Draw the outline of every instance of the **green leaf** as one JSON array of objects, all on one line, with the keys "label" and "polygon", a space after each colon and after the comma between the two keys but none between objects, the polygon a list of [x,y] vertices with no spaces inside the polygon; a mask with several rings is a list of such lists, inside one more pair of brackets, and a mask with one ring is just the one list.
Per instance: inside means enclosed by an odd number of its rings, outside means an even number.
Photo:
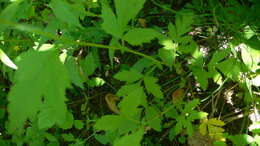
[{"label": "green leaf", "polygon": [[88,76],[92,75],[98,67],[97,62],[96,64],[96,59],[95,59],[93,54],[91,51],[85,58],[85,59],[80,62],[81,65],[85,74]]},{"label": "green leaf", "polygon": [[[225,60],[215,66],[225,75],[225,76],[231,78],[233,80],[238,80],[240,72],[241,72],[241,65],[239,61],[238,61],[234,58],[230,58],[226,60]],[[232,67],[232,71],[231,69]]]},{"label": "green leaf", "polygon": [[126,70],[124,70],[119,72],[115,75],[114,76],[115,79],[122,81],[127,81],[125,82],[130,83],[140,80],[143,76],[142,74],[134,69],[132,69],[128,71]]},{"label": "green leaf", "polygon": [[87,81],[87,82],[90,88],[91,87],[99,87],[104,85],[105,83],[105,82],[102,78],[96,77],[94,78],[93,78]]},{"label": "green leaf", "polygon": [[76,26],[81,28],[81,25],[79,21],[79,16],[81,16],[77,14],[75,10],[73,12],[70,7],[71,7],[69,3],[68,3],[64,0],[52,0],[50,4],[51,7],[53,11],[57,18],[64,22],[68,23],[68,24]]},{"label": "green leaf", "polygon": [[146,113],[145,117],[146,115],[146,119],[147,121],[149,126],[157,131],[159,131],[160,132],[162,127],[161,126],[161,121],[160,114],[156,108],[154,107],[148,106],[150,107],[146,108]]},{"label": "green leaf", "polygon": [[254,141],[253,137],[249,136],[251,135],[243,134],[237,134],[239,135],[229,136],[228,139],[230,139],[235,146],[245,146],[253,142]]},{"label": "green leaf", "polygon": [[83,82],[84,82],[80,75],[80,71],[79,67],[76,63],[73,57],[69,56],[66,58],[65,65],[65,66],[68,71],[69,76],[71,83],[72,83],[79,87],[83,89]]},{"label": "green leaf", "polygon": [[67,129],[68,129],[72,128],[73,124],[74,118],[72,113],[68,111],[66,114],[66,119],[63,123],[59,125],[59,127],[66,130]]},{"label": "green leaf", "polygon": [[95,129],[98,130],[103,130],[107,132],[109,131],[112,132],[118,131],[120,133],[118,134],[123,134],[133,130],[137,128],[138,126],[136,122],[127,119],[122,116],[118,115],[107,115],[103,116],[99,119],[97,121],[94,126]]},{"label": "green leaf", "polygon": [[128,84],[123,86],[118,90],[116,94],[118,95],[116,96],[123,97],[121,96],[126,96],[132,92],[130,91],[133,91],[137,89],[138,87],[139,89],[139,84],[135,83],[137,84]]},{"label": "green leaf", "polygon": [[163,92],[161,91],[161,87],[156,83],[158,80],[157,78],[150,76],[146,76],[145,75],[144,80],[145,87],[148,92],[153,94],[154,96],[154,97],[162,99],[163,97]]},{"label": "green leaf", "polygon": [[226,50],[217,51],[214,53],[209,63],[208,64],[209,67],[212,67],[218,64],[219,62],[220,61],[226,57],[230,52],[230,49],[224,49]]},{"label": "green leaf", "polygon": [[160,41],[160,45],[161,43],[164,47],[159,50],[159,57],[165,62],[169,65],[172,66],[174,63],[176,55],[176,50],[178,46],[178,44],[172,42],[172,40],[166,40],[168,39]]},{"label": "green leaf", "polygon": [[199,99],[193,99],[192,101],[188,102],[185,106],[184,111],[183,109],[182,113],[189,113],[193,111],[193,107],[194,108],[200,103]]},{"label": "green leaf", "polygon": [[3,32],[10,23],[12,23],[16,22],[25,15],[27,10],[30,10],[31,4],[26,1],[20,0],[16,0],[9,5],[1,12],[0,17],[0,32]]},{"label": "green leaf", "polygon": [[62,134],[62,136],[64,140],[65,141],[69,142],[74,141],[75,138],[74,138],[73,134],[69,133],[67,134]]},{"label": "green leaf", "polygon": [[113,12],[107,3],[103,2],[102,4],[102,8],[101,17],[103,20],[103,22],[101,26],[105,31],[113,36],[118,37],[116,38],[121,38],[122,34],[123,36],[123,31],[122,31],[118,29],[119,27],[117,20],[114,13]]},{"label": "green leaf", "polygon": [[11,68],[16,69],[17,69],[17,66],[11,61],[13,60],[10,60],[8,56],[4,53],[4,50],[3,52],[1,48],[0,51],[0,60],[6,65]]},{"label": "green leaf", "polygon": [[105,115],[107,116],[102,116],[101,118],[97,120],[96,124],[94,126],[95,129],[99,130],[110,131],[114,131],[118,129],[118,124],[119,126],[122,121],[122,118],[120,116],[116,115]]},{"label": "green leaf", "polygon": [[144,133],[144,129],[143,128],[139,130],[138,131],[124,136],[118,139],[116,139],[113,145],[114,146],[141,146],[141,144],[140,143],[143,137]]},{"label": "green leaf", "polygon": [[119,28],[120,32],[124,32],[128,23],[132,19],[136,16],[143,6],[143,5],[145,2],[145,0],[128,0],[127,2],[124,0],[114,0],[116,11],[118,23]]},{"label": "green leaf", "polygon": [[139,113],[140,109],[137,107],[140,105],[146,106],[146,94],[144,92],[142,87],[138,87],[140,88],[137,88],[133,91],[129,91],[130,93],[125,97],[122,100],[119,104],[120,110],[120,114],[122,114],[128,117],[134,117]]},{"label": "green leaf", "polygon": [[152,40],[161,35],[160,33],[152,29],[148,28],[136,28],[132,29],[126,33],[123,37],[123,39],[127,41],[129,44],[134,45],[141,45],[143,43],[148,43]]},{"label": "green leaf", "polygon": [[84,123],[80,120],[74,120],[74,125],[76,129],[82,129],[84,127]]},{"label": "green leaf", "polygon": [[65,91],[68,86],[69,88],[69,79],[67,74],[66,69],[60,61],[56,52],[57,51],[50,51],[40,52],[32,50],[25,53],[21,56],[21,60],[18,64],[18,69],[15,74],[14,79],[14,85],[9,93],[8,97],[9,103],[8,107],[9,113],[9,132],[15,132],[15,130],[21,129],[23,125],[27,118],[31,119],[35,117],[39,111],[41,115],[47,111],[42,111],[42,107],[47,107],[53,111],[49,113],[49,116],[53,117],[48,125],[49,126],[54,123],[60,123],[65,120],[67,110],[65,102]]},{"label": "green leaf", "polygon": [[240,45],[241,51],[241,53],[242,59],[245,64],[248,68],[250,70],[254,72],[258,69],[260,68],[258,65],[259,61],[260,63],[259,57],[260,59],[260,51],[258,50],[256,50],[244,44],[242,44]]},{"label": "green leaf", "polygon": [[192,68],[192,73],[193,73],[196,79],[199,83],[202,89],[205,90],[206,90],[208,86],[208,82],[209,74],[208,72],[201,68],[195,67]]}]

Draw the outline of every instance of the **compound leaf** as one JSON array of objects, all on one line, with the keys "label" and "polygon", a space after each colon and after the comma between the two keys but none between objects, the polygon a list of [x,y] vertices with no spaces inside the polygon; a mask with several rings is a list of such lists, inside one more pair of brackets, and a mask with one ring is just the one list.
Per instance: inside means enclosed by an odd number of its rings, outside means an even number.
[{"label": "compound leaf", "polygon": [[41,107],[46,107],[45,110],[51,109],[51,112],[48,112],[48,117],[51,116],[52,117],[47,125],[49,127],[56,123],[60,123],[64,121],[67,111],[65,101],[65,90],[69,85],[69,79],[67,74],[66,69],[60,61],[56,52],[54,51],[49,51],[41,52],[32,50],[25,53],[21,56],[21,60],[18,64],[19,68],[15,74],[14,79],[14,85],[9,93],[8,97],[9,103],[8,107],[9,113],[9,131],[13,132],[22,128],[24,123],[27,119],[34,118],[40,110],[40,115],[45,115]]},{"label": "compound leaf", "polygon": [[163,99],[161,98],[163,98],[163,94],[161,90],[161,87],[156,83],[158,80],[157,78],[150,76],[145,76],[144,79],[145,87],[148,92],[152,94],[157,98]]}]

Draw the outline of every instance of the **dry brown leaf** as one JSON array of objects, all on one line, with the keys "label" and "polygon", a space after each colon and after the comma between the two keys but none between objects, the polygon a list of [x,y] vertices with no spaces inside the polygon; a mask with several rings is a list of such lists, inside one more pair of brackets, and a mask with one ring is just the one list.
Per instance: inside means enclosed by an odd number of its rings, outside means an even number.
[{"label": "dry brown leaf", "polygon": [[118,108],[117,107],[116,103],[119,99],[117,96],[112,94],[108,93],[105,97],[106,102],[110,110],[118,114],[119,112]]},{"label": "dry brown leaf", "polygon": [[173,92],[172,95],[172,100],[173,104],[177,104],[175,103],[183,99],[184,95],[184,91],[185,92],[182,88],[179,88]]}]

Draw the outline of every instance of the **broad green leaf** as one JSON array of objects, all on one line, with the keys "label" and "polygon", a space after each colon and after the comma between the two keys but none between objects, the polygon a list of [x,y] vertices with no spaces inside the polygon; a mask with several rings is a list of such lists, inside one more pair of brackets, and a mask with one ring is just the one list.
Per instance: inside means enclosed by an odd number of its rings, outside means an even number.
[{"label": "broad green leaf", "polygon": [[69,3],[65,0],[52,0],[50,4],[51,7],[53,11],[57,18],[64,22],[68,23],[68,24],[76,26],[81,28],[81,25],[79,21],[79,16],[80,16],[76,11],[72,11],[70,7],[71,7]]},{"label": "broad green leaf", "polygon": [[101,26],[102,26],[102,29],[113,36],[119,38],[123,35],[123,31],[119,30],[119,26],[115,15],[107,3],[103,2],[102,4],[102,8],[101,17],[103,20],[103,22]]},{"label": "broad green leaf", "polygon": [[146,90],[153,95],[154,95],[154,97],[162,99],[163,97],[163,91],[162,93],[161,88],[157,83],[158,79],[154,77],[150,76],[145,76],[144,78],[144,82]]},{"label": "broad green leaf", "polygon": [[145,106],[146,104],[146,96],[144,92],[142,87],[138,87],[140,88],[137,88],[133,91],[128,91],[132,93],[130,93],[122,99],[122,100],[119,104],[120,110],[120,114],[124,114],[122,115],[129,117],[133,117],[137,116],[138,113],[140,109],[137,107],[141,105]]},{"label": "broad green leaf", "polygon": [[84,82],[82,78],[81,78],[79,66],[76,63],[73,57],[69,56],[69,58],[68,56],[65,62],[65,66],[68,71],[69,76],[71,83],[72,83],[79,87],[83,89],[83,82]]},{"label": "broad green leaf", "polygon": [[192,68],[192,73],[193,73],[196,79],[199,83],[202,89],[205,90],[206,90],[208,86],[208,82],[209,74],[208,72],[201,68],[195,67]]},{"label": "broad green leaf", "polygon": [[154,65],[154,62],[152,62],[149,60],[145,58],[143,58],[139,60],[131,67],[140,72],[141,72],[146,68],[148,68],[153,65]]},{"label": "broad green leaf", "polygon": [[96,58],[95,60],[94,55],[91,51],[85,58],[85,59],[80,62],[80,63],[85,74],[88,76],[92,75],[98,67],[97,63],[96,62]]},{"label": "broad green leaf", "polygon": [[129,84],[122,86],[117,92],[116,94],[120,97],[125,96],[129,94],[136,89],[140,87],[139,84]]},{"label": "broad green leaf", "polygon": [[149,126],[157,131],[161,131],[161,121],[160,114],[156,108],[149,106],[151,107],[146,108],[146,119]]},{"label": "broad green leaf", "polygon": [[223,59],[230,53],[230,49],[224,49],[226,50],[217,51],[214,53],[209,63],[208,64],[209,67],[213,67],[213,66],[217,65],[217,63]]},{"label": "broad green leaf", "polygon": [[84,127],[84,123],[80,120],[74,120],[74,125],[76,129],[82,129]]},{"label": "broad green leaf", "polygon": [[113,145],[114,146],[141,146],[140,141],[141,143],[142,138],[145,133],[144,129],[142,128],[136,132],[126,135],[118,139],[116,139]]},{"label": "broad green leaf", "polygon": [[226,76],[232,79],[233,80],[238,80],[240,72],[241,72],[241,65],[239,61],[238,61],[234,58],[230,58],[226,60],[221,62],[222,63],[217,64],[216,67]]},{"label": "broad green leaf", "polygon": [[258,65],[258,64],[260,61],[260,51],[258,50],[253,49],[250,47],[244,44],[242,44],[238,46],[241,48],[241,54],[243,61],[248,68],[250,70],[254,72],[259,68],[260,68]]},{"label": "broad green leaf", "polygon": [[142,8],[144,3],[145,3],[145,0],[128,0],[127,2],[124,0],[114,0],[116,11],[118,24],[120,32],[124,32],[126,28],[126,27],[130,20],[134,18]]},{"label": "broad green leaf", "polygon": [[134,45],[141,45],[143,43],[148,43],[152,40],[161,35],[160,33],[152,29],[148,28],[136,28],[132,29],[126,33],[123,37],[123,39],[127,41],[129,44]]},{"label": "broad green leaf", "polygon": [[[38,112],[40,112],[40,115],[47,111],[42,111],[42,107],[47,107],[53,111],[47,116],[53,117],[49,122],[48,127],[55,123],[61,124],[65,119],[67,111],[65,101],[65,91],[68,86],[69,88],[69,79],[65,68],[60,61],[56,51],[48,51],[40,52],[32,50],[25,53],[21,55],[21,60],[18,64],[18,69],[15,74],[14,79],[14,84],[9,93],[8,97],[9,103],[8,107],[9,113],[9,131],[13,132],[22,128],[24,123],[28,119],[35,118]],[[41,120],[45,121],[44,119]]]},{"label": "broad green leaf", "polygon": [[120,133],[118,134],[123,134],[133,130],[137,128],[139,126],[134,121],[130,120],[127,119],[122,116],[118,115],[106,115],[104,116],[103,116],[99,119],[97,121],[95,125],[94,126],[95,129],[99,131],[102,130],[106,131],[107,133],[108,131],[113,132],[117,131]]},{"label": "broad green leaf", "polygon": [[68,111],[66,114],[66,119],[63,123],[59,125],[59,127],[66,130],[67,129],[68,129],[72,128],[73,124],[74,118],[72,113]]},{"label": "broad green leaf", "polygon": [[16,69],[17,69],[17,66],[13,63],[11,59],[9,59],[9,57],[4,53],[5,52],[1,50],[3,49],[0,49],[0,60],[6,65],[11,68]]},{"label": "broad green leaf", "polygon": [[95,129],[99,130],[110,131],[114,131],[118,129],[118,124],[119,126],[122,121],[122,118],[120,116],[116,115],[105,115],[107,116],[102,116],[101,118],[97,120],[96,124],[94,126]]},{"label": "broad green leaf", "polygon": [[121,71],[114,75],[114,78],[121,81],[127,81],[125,82],[130,83],[140,80],[143,76],[142,74],[134,69],[130,69],[129,71],[125,70]]}]

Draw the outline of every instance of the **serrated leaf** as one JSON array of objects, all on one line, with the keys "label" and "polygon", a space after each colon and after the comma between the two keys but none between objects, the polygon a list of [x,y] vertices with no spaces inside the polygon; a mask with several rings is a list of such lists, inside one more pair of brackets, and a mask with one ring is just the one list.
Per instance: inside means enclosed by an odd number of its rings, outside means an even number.
[{"label": "serrated leaf", "polygon": [[154,97],[162,99],[163,98],[163,94],[161,90],[161,88],[157,83],[158,79],[154,77],[150,76],[145,76],[144,78],[144,82],[146,90],[150,93],[154,95]]},{"label": "serrated leaf", "polygon": [[0,49],[0,60],[6,65],[11,68],[16,69],[17,69],[17,66],[13,63],[11,59],[9,59],[9,57],[4,53],[5,52],[1,50],[3,49]]},{"label": "serrated leaf", "polygon": [[131,93],[131,91],[133,91],[138,88],[139,88],[139,84],[135,83],[137,84],[127,84],[123,86],[117,91],[116,95],[120,97],[125,96]]},{"label": "serrated leaf", "polygon": [[156,108],[149,106],[151,107],[146,108],[146,116],[147,122],[149,126],[157,131],[161,131],[161,118],[160,118],[158,110]]},{"label": "serrated leaf", "polygon": [[21,56],[21,60],[18,64],[19,69],[16,72],[14,78],[14,85],[9,93],[8,97],[9,103],[8,107],[9,113],[9,131],[12,132],[23,127],[23,125],[27,118],[32,118],[36,116],[39,111],[42,112],[41,109],[42,106],[50,108],[53,110],[49,116],[55,117],[50,123],[60,123],[65,120],[65,116],[67,111],[65,101],[65,90],[69,85],[69,79],[65,68],[59,60],[57,53],[54,51],[50,51],[40,52],[31,50],[25,53]]},{"label": "serrated leaf", "polygon": [[143,6],[143,5],[145,2],[145,0],[128,0],[126,4],[126,1],[124,0],[114,0],[116,11],[118,23],[119,28],[120,32],[124,32],[128,23],[132,19],[136,16]]},{"label": "serrated leaf", "polygon": [[79,16],[76,12],[75,14],[76,11],[71,11],[71,10],[70,6],[71,7],[69,3],[66,2],[68,1],[62,0],[52,0],[50,4],[51,7],[54,13],[58,19],[71,25],[73,25],[81,28],[81,24],[80,24],[79,20],[80,14]]},{"label": "serrated leaf", "polygon": [[118,29],[119,27],[117,20],[115,15],[107,3],[103,2],[102,4],[102,8],[101,17],[103,20],[103,22],[101,26],[105,31],[113,36],[118,37],[116,38],[121,38],[121,37],[123,33],[124,32]]},{"label": "serrated leaf", "polygon": [[114,132],[118,130],[119,134],[123,134],[133,130],[137,128],[138,124],[134,122],[123,117],[119,115],[104,115],[106,116],[102,116],[100,119],[99,118],[94,126],[94,128],[97,130],[103,130],[107,132],[110,131],[110,132]]},{"label": "serrated leaf", "polygon": [[134,69],[132,69],[128,71],[126,70],[121,71],[114,75],[114,78],[121,81],[127,81],[125,82],[130,83],[140,80],[143,76],[142,74]]},{"label": "serrated leaf", "polygon": [[183,109],[182,113],[188,113],[192,111],[194,107],[195,108],[200,102],[199,99],[193,99],[192,101],[188,102],[185,106],[184,111]]},{"label": "serrated leaf", "polygon": [[138,106],[141,105],[146,106],[146,94],[144,92],[142,87],[138,87],[140,88],[136,88],[133,92],[132,90],[127,96],[125,96],[119,104],[120,110],[120,114],[122,114],[128,117],[134,117],[138,114],[139,110]]},{"label": "serrated leaf", "polygon": [[143,43],[147,43],[159,36],[161,35],[160,33],[152,29],[146,28],[136,28],[132,29],[126,33],[123,37],[123,39],[127,41],[129,44],[134,45],[141,45]]},{"label": "serrated leaf", "polygon": [[126,135],[118,139],[116,139],[113,145],[114,146],[141,146],[141,144],[140,143],[144,134],[144,130],[142,127],[141,129],[136,132],[135,132],[131,134]]}]

